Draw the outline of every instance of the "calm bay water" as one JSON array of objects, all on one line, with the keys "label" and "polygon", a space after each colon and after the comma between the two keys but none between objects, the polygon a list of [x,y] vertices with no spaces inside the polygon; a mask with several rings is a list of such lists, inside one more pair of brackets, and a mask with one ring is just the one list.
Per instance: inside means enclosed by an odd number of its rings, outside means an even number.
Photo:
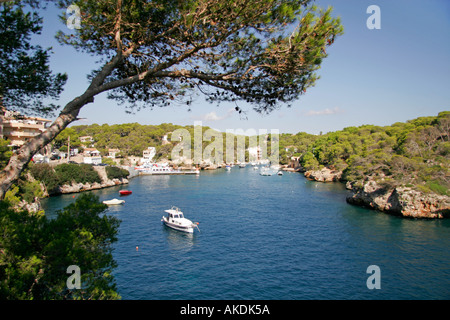
[{"label": "calm bay water", "polygon": [[[125,188],[132,190],[133,194],[123,198],[127,202],[122,206],[110,207],[106,213],[122,219],[118,241],[115,245],[114,257],[118,264],[114,272],[119,292],[123,299],[228,299],[271,299],[450,299],[450,220],[417,220],[405,219],[349,205],[344,201],[347,192],[342,184],[336,183],[327,184],[308,181],[299,173],[286,173],[282,176],[262,176],[250,167],[243,169],[235,167],[230,171],[202,171],[199,176],[145,176],[132,179],[126,187],[116,187],[95,191],[101,200],[119,198],[118,190]],[[199,222],[200,231],[190,235],[164,227],[159,220],[172,205],[179,207],[188,219]],[[73,194],[46,199],[43,203],[49,215],[73,201]],[[377,265],[381,271],[381,289],[368,290],[366,283],[370,275],[366,272],[369,265]]]}]

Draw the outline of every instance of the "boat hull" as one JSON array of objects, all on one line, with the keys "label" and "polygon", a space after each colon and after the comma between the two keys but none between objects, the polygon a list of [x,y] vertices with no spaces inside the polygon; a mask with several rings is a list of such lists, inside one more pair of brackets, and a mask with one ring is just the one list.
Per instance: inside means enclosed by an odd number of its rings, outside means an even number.
[{"label": "boat hull", "polygon": [[185,226],[169,222],[169,220],[168,222],[164,216],[161,220],[165,226],[174,229],[178,231],[189,233],[193,233],[194,231],[194,227],[192,226]]},{"label": "boat hull", "polygon": [[125,203],[125,201],[123,200],[113,199],[111,200],[107,200],[103,201],[103,204],[110,205],[120,205]]}]

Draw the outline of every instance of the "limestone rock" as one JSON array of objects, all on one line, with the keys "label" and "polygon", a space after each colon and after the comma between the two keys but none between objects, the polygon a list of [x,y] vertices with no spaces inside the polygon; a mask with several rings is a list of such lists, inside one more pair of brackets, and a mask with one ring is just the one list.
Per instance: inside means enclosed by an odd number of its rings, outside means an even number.
[{"label": "limestone rock", "polygon": [[406,187],[392,187],[388,188],[381,186],[373,180],[369,180],[364,183],[362,187],[347,183],[347,189],[351,189],[353,194],[347,197],[347,202],[353,204],[362,206],[405,217],[418,218],[441,218],[450,217],[450,197],[442,195],[432,194],[428,194]]},{"label": "limestone rock", "polygon": [[340,180],[342,175],[342,171],[334,170],[333,170],[329,168],[324,168],[320,170],[311,170],[307,171],[304,173],[305,177],[311,180],[313,180],[321,182],[329,182],[338,181]]}]

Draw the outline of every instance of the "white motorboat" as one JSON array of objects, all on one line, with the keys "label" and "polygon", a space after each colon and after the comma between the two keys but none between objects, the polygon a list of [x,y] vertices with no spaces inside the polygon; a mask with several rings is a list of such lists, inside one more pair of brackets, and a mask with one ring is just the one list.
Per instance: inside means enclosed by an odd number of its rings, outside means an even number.
[{"label": "white motorboat", "polygon": [[174,229],[177,230],[185,232],[192,233],[194,232],[194,228],[197,228],[199,232],[200,231],[198,227],[198,222],[195,223],[190,220],[185,218],[183,212],[182,212],[176,207],[172,207],[171,209],[167,210],[164,211],[168,213],[167,217],[163,216],[161,220],[166,226]]},{"label": "white motorboat", "polygon": [[121,200],[114,198],[116,199],[107,200],[103,201],[103,204],[110,205],[119,205],[125,203],[125,200]]},{"label": "white motorboat", "polygon": [[280,176],[284,174],[283,173],[282,171],[278,171],[278,173],[276,173]]}]

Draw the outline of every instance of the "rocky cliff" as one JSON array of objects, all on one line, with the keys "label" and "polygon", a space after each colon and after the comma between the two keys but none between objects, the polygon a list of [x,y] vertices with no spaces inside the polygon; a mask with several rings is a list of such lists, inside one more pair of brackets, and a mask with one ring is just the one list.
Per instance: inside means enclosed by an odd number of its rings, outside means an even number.
[{"label": "rocky cliff", "polygon": [[364,183],[362,187],[356,187],[350,183],[347,183],[347,188],[352,190],[352,194],[346,198],[348,203],[362,206],[405,217],[416,218],[450,218],[450,197],[442,195],[424,193],[407,187],[384,187],[372,180],[370,180]]},{"label": "rocky cliff", "polygon": [[[388,187],[380,185],[376,181],[369,179],[368,181],[362,182],[347,182],[347,189],[351,190],[352,194],[347,197],[346,201],[351,204],[366,207],[399,216],[415,218],[450,218],[450,197],[431,193],[426,193],[407,187]],[[320,170],[311,170],[304,173],[305,177],[311,180],[322,182],[331,182],[338,181],[345,182],[341,180],[342,176],[342,171],[333,170],[329,168],[324,168]]]},{"label": "rocky cliff", "polygon": [[340,181],[340,180],[342,176],[342,171],[333,170],[325,167],[326,168],[324,168],[320,170],[310,170],[305,172],[304,174],[306,178],[312,180],[322,182],[331,182]]}]

